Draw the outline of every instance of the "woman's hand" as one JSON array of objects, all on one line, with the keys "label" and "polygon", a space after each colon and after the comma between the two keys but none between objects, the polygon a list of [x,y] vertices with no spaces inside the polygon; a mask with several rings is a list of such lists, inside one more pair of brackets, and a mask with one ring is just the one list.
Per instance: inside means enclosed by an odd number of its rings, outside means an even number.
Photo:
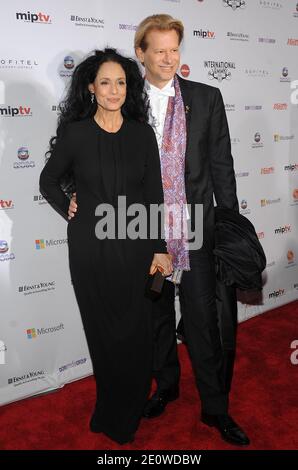
[{"label": "woman's hand", "polygon": [[69,221],[72,217],[74,217],[77,210],[76,197],[76,193],[73,193],[68,210],[68,217]]},{"label": "woman's hand", "polygon": [[152,262],[150,269],[150,274],[153,275],[157,270],[158,269],[161,271],[164,276],[170,276],[173,270],[172,261],[172,255],[164,253],[155,253]]}]

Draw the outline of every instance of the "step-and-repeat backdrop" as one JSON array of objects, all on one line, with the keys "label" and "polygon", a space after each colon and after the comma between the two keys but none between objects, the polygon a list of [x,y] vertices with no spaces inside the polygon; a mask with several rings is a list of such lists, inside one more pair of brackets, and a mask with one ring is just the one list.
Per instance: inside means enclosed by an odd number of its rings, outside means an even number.
[{"label": "step-and-repeat backdrop", "polygon": [[259,0],[90,0],[12,0],[1,5],[0,26],[1,35],[0,58],[0,272],[1,287],[0,344],[0,404],[54,389],[93,372],[69,273],[66,223],[47,203],[39,193],[38,181],[50,137],[55,133],[58,105],[75,67],[91,50],[109,45],[130,56],[134,56],[133,39],[136,26],[144,17],[154,13],[168,13],[181,19],[185,26],[185,38],[182,49],[181,75],[191,80],[200,81],[220,88],[224,98],[230,129],[241,212],[253,222],[268,259],[268,265],[264,277],[264,287],[262,295],[239,293],[239,322],[298,298],[298,10],[298,2],[290,0],[271,1]]}]

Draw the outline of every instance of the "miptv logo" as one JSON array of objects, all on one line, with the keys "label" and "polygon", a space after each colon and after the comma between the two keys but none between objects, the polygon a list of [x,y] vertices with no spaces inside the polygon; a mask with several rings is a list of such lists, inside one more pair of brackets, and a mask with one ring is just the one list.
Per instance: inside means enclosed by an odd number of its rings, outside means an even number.
[{"label": "miptv logo", "polygon": [[28,107],[20,105],[21,106],[14,107],[10,106],[0,107],[0,115],[3,117],[23,117],[32,116],[32,112],[30,107]]},{"label": "miptv logo", "polygon": [[51,23],[51,20],[50,15],[45,14],[40,12],[38,13],[32,13],[29,11],[25,12],[17,12],[16,15],[16,19],[19,20],[26,22],[34,23],[49,24]]}]

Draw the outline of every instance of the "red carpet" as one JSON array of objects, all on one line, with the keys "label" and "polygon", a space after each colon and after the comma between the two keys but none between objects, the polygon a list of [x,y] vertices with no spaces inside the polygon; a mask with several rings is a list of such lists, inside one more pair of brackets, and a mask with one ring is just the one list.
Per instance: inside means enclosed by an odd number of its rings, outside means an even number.
[{"label": "red carpet", "polygon": [[[120,447],[104,436],[92,434],[88,429],[88,423],[95,398],[95,385],[92,377],[68,385],[55,393],[18,402],[0,408],[0,449],[141,449],[195,450],[214,449],[239,449],[223,442],[218,435],[217,431],[209,428],[199,422],[199,403],[190,365],[185,346],[181,345],[179,350],[182,367],[181,398],[168,406],[165,413],[162,417],[149,421],[143,420],[134,443]],[[293,340],[298,340],[298,301],[241,323],[239,327],[238,352],[230,403],[230,410],[232,415],[246,431],[252,441],[248,449],[298,449],[298,365],[291,364],[290,359],[291,351],[290,346]]]}]

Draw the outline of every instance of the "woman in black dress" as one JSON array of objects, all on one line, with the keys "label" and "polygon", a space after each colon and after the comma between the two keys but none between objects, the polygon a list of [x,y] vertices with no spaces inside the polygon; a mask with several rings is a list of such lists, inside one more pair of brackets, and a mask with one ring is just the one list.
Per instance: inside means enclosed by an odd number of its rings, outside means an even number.
[{"label": "woman in black dress", "polygon": [[[57,136],[50,141],[50,156],[40,176],[40,190],[58,212],[67,217],[69,200],[61,188],[61,180],[69,171],[74,174],[79,210],[67,227],[71,276],[85,331],[97,386],[97,401],[90,423],[91,431],[104,433],[121,444],[132,441],[138,426],[150,387],[152,366],[152,301],[144,294],[149,272],[153,272],[158,265],[167,276],[172,271],[171,258],[167,253],[166,245],[160,234],[156,239],[144,238],[131,239],[116,233],[120,223],[116,216],[114,237],[99,239],[95,229],[100,219],[94,212],[99,204],[108,204],[117,211],[125,198],[126,206],[137,203],[148,208],[150,204],[163,204],[163,196],[158,149],[154,133],[147,121],[147,107],[143,91],[143,81],[137,65],[133,60],[125,58],[112,49],[105,49],[94,54],[79,64],[74,72],[67,97],[62,106],[57,131]],[[127,217],[127,224],[135,217]],[[102,212],[101,222],[106,214]]]}]

